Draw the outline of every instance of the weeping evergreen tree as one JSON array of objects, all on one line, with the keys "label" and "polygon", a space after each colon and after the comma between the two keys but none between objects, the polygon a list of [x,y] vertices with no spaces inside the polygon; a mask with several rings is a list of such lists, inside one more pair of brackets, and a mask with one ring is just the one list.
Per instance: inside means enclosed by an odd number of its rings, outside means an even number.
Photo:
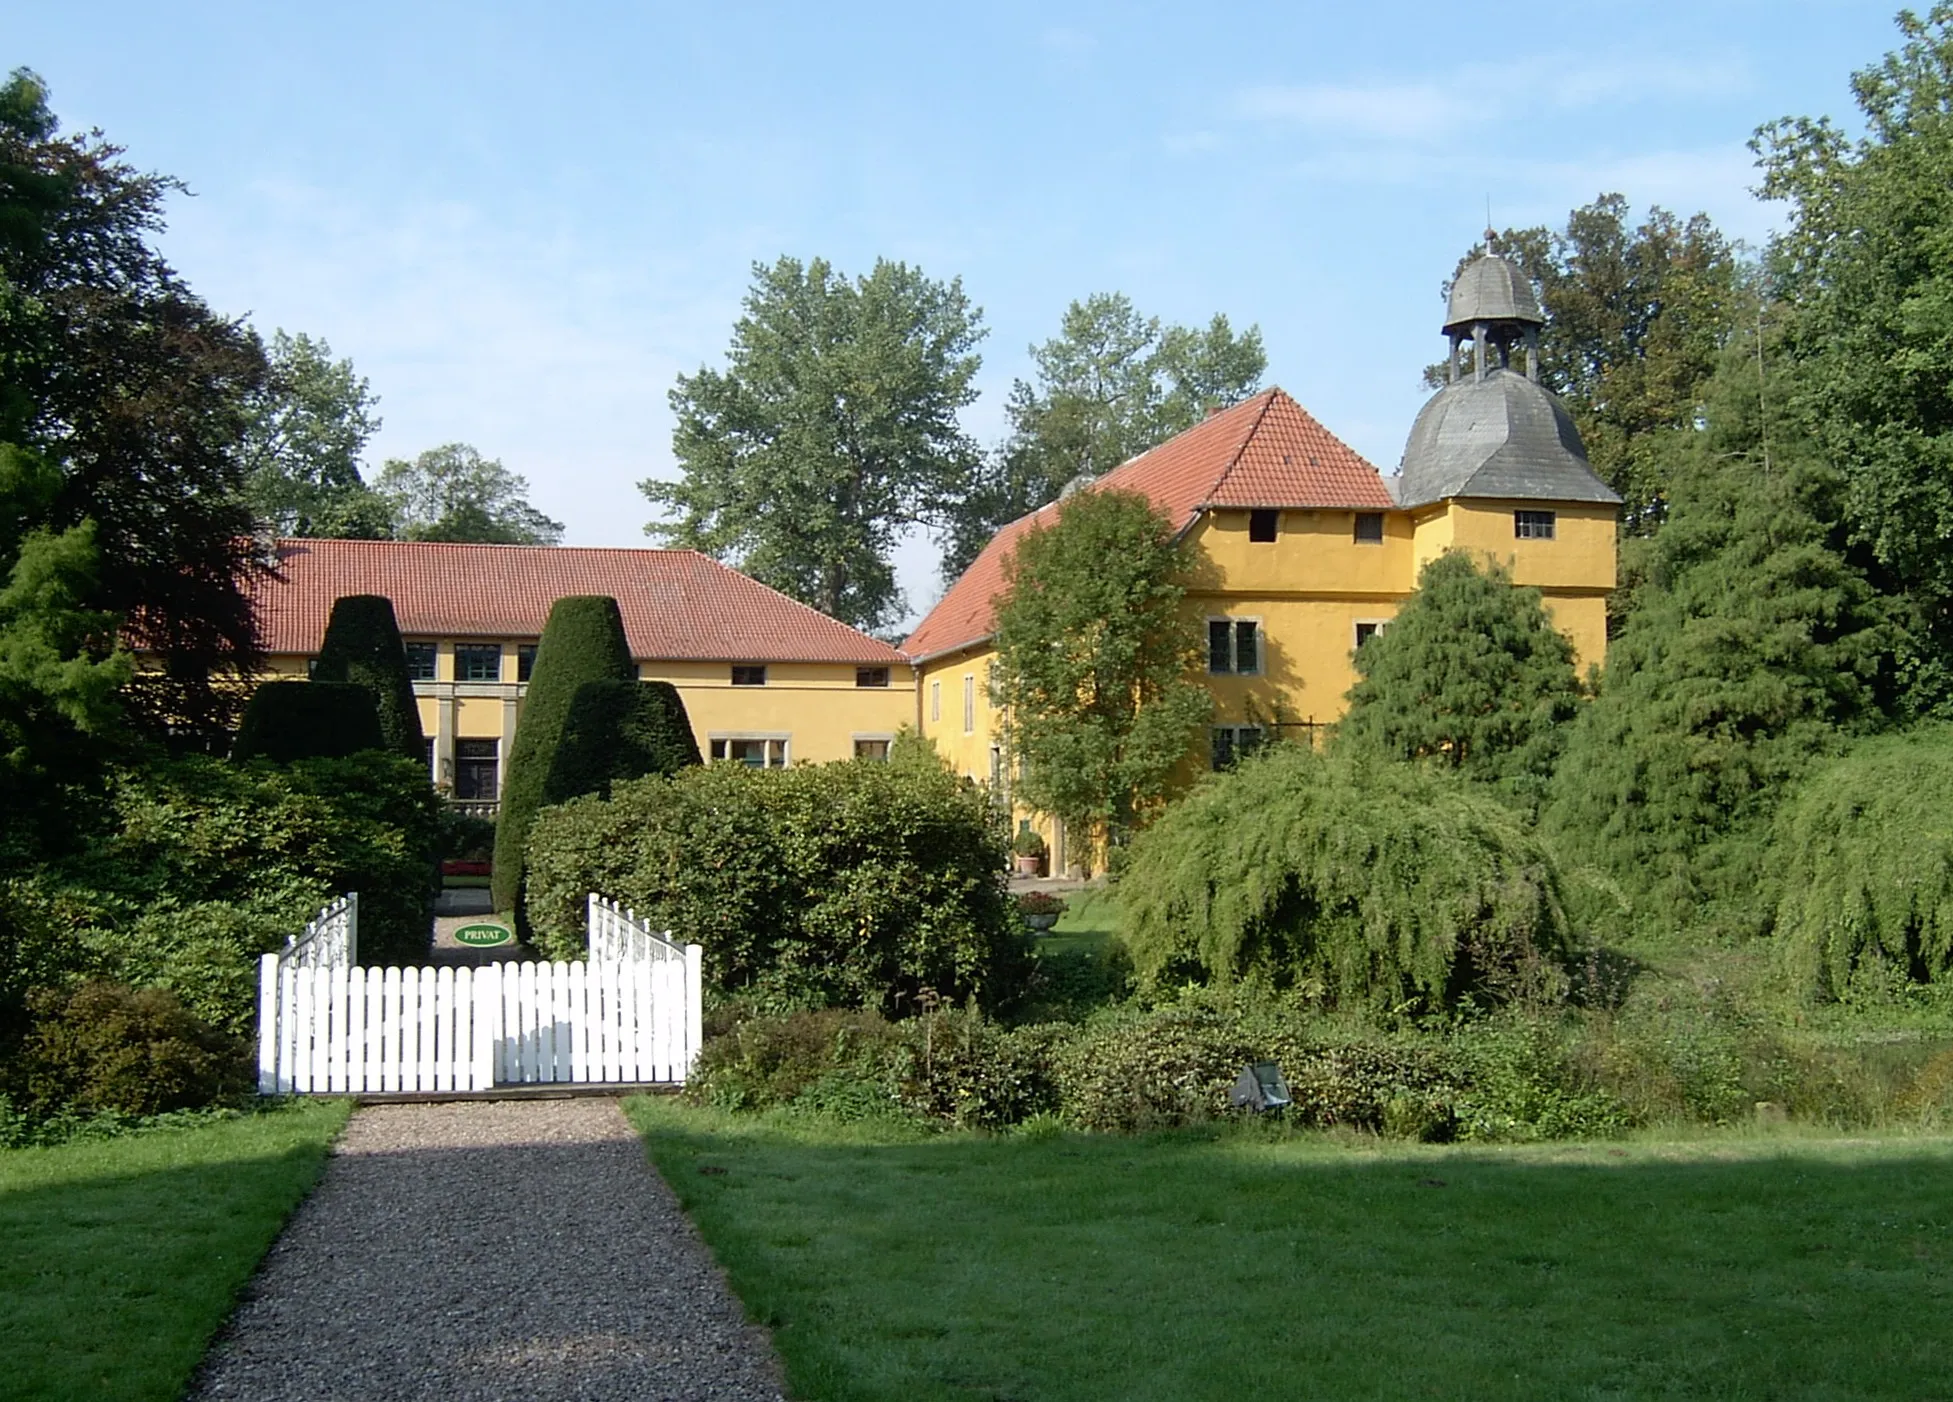
[{"label": "weeping evergreen tree", "polygon": [[1722,909],[1755,930],[1760,913],[1751,899],[1770,820],[1785,790],[1818,757],[1841,749],[1849,735],[1878,725],[1886,703],[1897,631],[1887,622],[1889,609],[1842,553],[1838,475],[1783,422],[1769,420],[1753,342],[1732,347],[1711,386],[1704,428],[1677,436],[1668,522],[1646,549],[1632,611],[1609,652],[1597,699],[1577,716],[1540,821],[1565,862],[1590,867],[1627,896],[1637,918],[1675,927]]},{"label": "weeping evergreen tree", "polygon": [[542,634],[513,743],[498,813],[491,894],[497,911],[519,910],[528,834],[537,811],[543,806],[545,792],[576,694],[587,681],[636,679],[618,604],[609,596],[569,596],[555,602]]},{"label": "weeping evergreen tree", "polygon": [[1935,982],[1953,974],[1953,811],[1946,799],[1953,790],[1953,727],[1935,725],[1904,734],[1874,737],[1813,775],[1778,815],[1773,865],[1782,893],[1776,912],[1776,931],[1796,987],[1819,998],[1842,998],[1866,981],[1879,985]]},{"label": "weeping evergreen tree", "polygon": [[1418,587],[1387,629],[1371,637],[1354,654],[1359,680],[1348,694],[1349,708],[1336,730],[1336,745],[1347,752],[1395,760],[1425,759],[1491,786],[1529,811],[1537,805],[1561,748],[1565,725],[1576,712],[1580,697],[1571,642],[1553,626],[1537,590],[1514,587],[1507,569],[1456,550],[1428,562],[1420,573]]},{"label": "weeping evergreen tree", "polygon": [[1134,841],[1119,889],[1127,945],[1141,980],[1155,988],[1188,979],[1222,983],[1249,979],[1302,990],[1333,1007],[1384,1014],[1452,1009],[1468,997],[1479,1003],[1554,997],[1563,989],[1567,935],[1554,869],[1545,851],[1510,808],[1447,774],[1425,767],[1321,755],[1305,745],[1278,744],[1229,772],[1209,776]]},{"label": "weeping evergreen tree", "polygon": [[312,678],[315,682],[350,683],[365,687],[373,694],[386,749],[420,763],[425,760],[425,743],[404,650],[392,604],[384,595],[343,596],[335,600]]}]

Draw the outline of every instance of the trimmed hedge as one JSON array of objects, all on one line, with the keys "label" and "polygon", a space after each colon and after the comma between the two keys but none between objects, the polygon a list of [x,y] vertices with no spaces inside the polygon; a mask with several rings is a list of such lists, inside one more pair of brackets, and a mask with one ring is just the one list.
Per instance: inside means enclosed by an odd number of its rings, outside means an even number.
[{"label": "trimmed hedge", "polygon": [[616,785],[609,800],[585,797],[542,812],[531,836],[527,915],[537,946],[552,958],[578,957],[585,946],[585,894],[594,890],[622,900],[677,937],[704,945],[706,978],[715,994],[771,1010],[826,1006],[869,1007],[895,1013],[914,1008],[925,987],[956,1002],[973,995],[986,1005],[1006,1004],[1025,989],[1031,965],[1026,936],[1007,899],[1005,829],[985,794],[938,765],[853,761],[772,771],[721,763]]},{"label": "trimmed hedge", "polygon": [[393,606],[387,597],[375,595],[340,596],[334,604],[311,680],[315,682],[358,684],[373,694],[385,748],[417,762],[425,763],[425,740]]},{"label": "trimmed hedge", "polygon": [[512,746],[499,807],[491,895],[496,910],[520,913],[530,826],[545,802],[544,795],[576,694],[585,681],[636,679],[617,602],[608,596],[570,596],[556,601],[545,624]]},{"label": "trimmed hedge", "polygon": [[607,678],[584,682],[575,693],[544,785],[543,804],[552,805],[588,794],[608,796],[614,783],[656,775],[668,775],[702,762],[686,709],[675,687],[667,682]]},{"label": "trimmed hedge", "polygon": [[1276,745],[1230,772],[1209,776],[1131,844],[1119,891],[1126,943],[1143,986],[1159,988],[1187,980],[1225,984],[1248,979],[1294,989],[1325,1006],[1389,1016],[1564,995],[1569,938],[1554,865],[1522,821],[1489,795],[1420,765],[1327,758],[1302,745]]},{"label": "trimmed hedge", "polygon": [[382,750],[386,746],[372,692],[365,686],[341,682],[270,681],[259,684],[245,709],[231,752],[233,759],[244,761],[263,758],[280,764],[314,758],[341,758],[368,750]]}]

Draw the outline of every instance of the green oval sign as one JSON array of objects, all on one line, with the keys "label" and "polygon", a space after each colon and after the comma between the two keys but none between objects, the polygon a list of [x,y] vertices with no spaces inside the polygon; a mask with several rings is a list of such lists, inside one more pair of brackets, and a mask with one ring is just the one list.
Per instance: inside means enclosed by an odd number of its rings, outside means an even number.
[{"label": "green oval sign", "polygon": [[474,947],[489,947],[512,943],[514,939],[512,930],[500,924],[476,923],[460,927],[453,934],[458,944]]}]

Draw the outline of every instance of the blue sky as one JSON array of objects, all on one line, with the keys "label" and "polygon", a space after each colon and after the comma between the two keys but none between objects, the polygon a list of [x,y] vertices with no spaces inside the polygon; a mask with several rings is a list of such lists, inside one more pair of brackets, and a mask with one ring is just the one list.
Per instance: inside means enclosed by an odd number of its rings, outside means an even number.
[{"label": "blue sky", "polygon": [[[1484,223],[1553,223],[1602,191],[1714,217],[1729,234],[1761,241],[1777,213],[1751,199],[1750,131],[1772,116],[1829,114],[1852,126],[1847,77],[1895,45],[1892,11],[1881,4],[1699,0],[1687,4],[1151,6],[822,6],[33,4],[3,0],[0,63],[39,71],[66,126],[99,126],[141,166],[179,176],[194,194],[174,200],[164,250],[208,302],[259,326],[320,334],[372,381],[384,420],[373,461],[460,439],[509,464],[574,544],[639,545],[650,510],[634,483],[673,472],[667,393],[675,376],[722,357],[754,260],[820,255],[853,272],[886,255],[963,282],[991,328],[970,429],[986,444],[1002,436],[1004,395],[1072,298],[1115,289],[1165,320],[1260,323],[1270,351],[1270,377],[1388,473],[1423,397],[1418,374],[1441,350],[1439,284]],[[933,552],[919,540],[900,559],[912,606],[934,598]]]}]

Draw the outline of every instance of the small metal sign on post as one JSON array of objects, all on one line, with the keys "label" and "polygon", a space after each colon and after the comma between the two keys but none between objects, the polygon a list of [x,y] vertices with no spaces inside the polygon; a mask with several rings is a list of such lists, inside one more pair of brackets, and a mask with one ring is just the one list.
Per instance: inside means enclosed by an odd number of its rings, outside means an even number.
[{"label": "small metal sign on post", "polygon": [[453,937],[457,943],[466,946],[480,948],[494,947],[514,943],[514,932],[508,927],[499,923],[479,922],[462,926],[455,930]]}]

